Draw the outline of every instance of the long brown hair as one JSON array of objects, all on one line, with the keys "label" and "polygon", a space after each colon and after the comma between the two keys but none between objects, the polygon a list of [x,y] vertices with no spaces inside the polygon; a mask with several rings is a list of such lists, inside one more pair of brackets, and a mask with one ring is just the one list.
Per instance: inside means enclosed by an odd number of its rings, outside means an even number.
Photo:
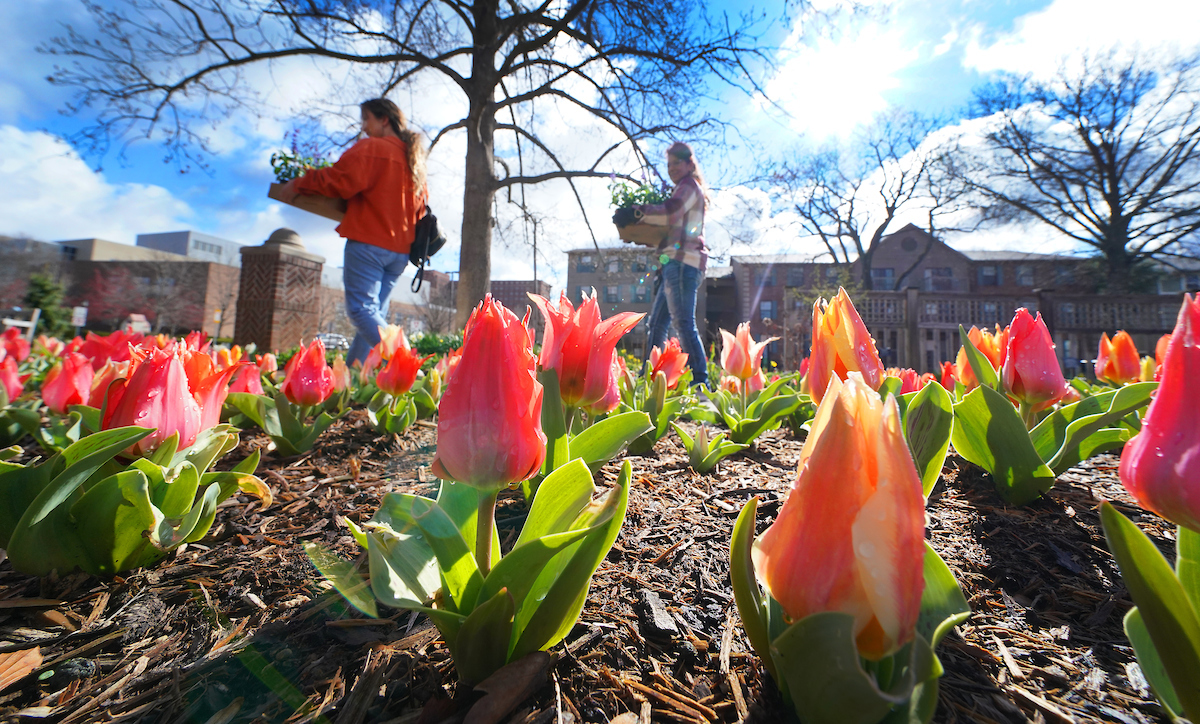
[{"label": "long brown hair", "polygon": [[691,148],[688,144],[681,142],[674,142],[667,150],[667,155],[683,161],[688,161],[692,163],[694,169],[689,175],[695,179],[700,186],[704,196],[705,206],[707,206],[709,199],[708,189],[705,181],[697,161]]},{"label": "long brown hair", "polygon": [[361,103],[359,109],[376,117],[386,119],[393,132],[407,145],[408,161],[415,189],[419,193],[425,189],[426,177],[425,151],[423,138],[420,133],[408,128],[403,111],[393,102],[384,98],[376,98]]}]

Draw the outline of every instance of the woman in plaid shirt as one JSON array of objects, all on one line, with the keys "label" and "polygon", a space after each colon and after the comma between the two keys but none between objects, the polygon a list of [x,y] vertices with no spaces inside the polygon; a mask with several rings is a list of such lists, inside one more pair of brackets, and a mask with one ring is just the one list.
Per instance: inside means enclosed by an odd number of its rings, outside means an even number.
[{"label": "woman in plaid shirt", "polygon": [[668,232],[658,247],[662,283],[654,299],[649,319],[647,350],[664,344],[672,321],[683,350],[687,353],[694,385],[705,385],[707,381],[707,359],[695,318],[695,308],[699,286],[703,282],[708,253],[704,240],[704,218],[707,202],[705,185],[691,148],[685,143],[677,142],[667,150],[668,174],[675,187],[673,195],[662,204],[634,206],[635,214],[642,223],[668,227]]}]

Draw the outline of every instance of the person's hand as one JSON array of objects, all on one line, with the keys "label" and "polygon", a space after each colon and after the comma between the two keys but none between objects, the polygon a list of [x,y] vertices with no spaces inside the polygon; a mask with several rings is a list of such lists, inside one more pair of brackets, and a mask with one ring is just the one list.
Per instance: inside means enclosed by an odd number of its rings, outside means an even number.
[{"label": "person's hand", "polygon": [[620,228],[634,224],[641,220],[643,213],[638,206],[617,209],[612,218],[613,223]]},{"label": "person's hand", "polygon": [[300,194],[296,189],[296,179],[291,179],[283,185],[279,192],[279,201],[286,203],[292,203]]}]

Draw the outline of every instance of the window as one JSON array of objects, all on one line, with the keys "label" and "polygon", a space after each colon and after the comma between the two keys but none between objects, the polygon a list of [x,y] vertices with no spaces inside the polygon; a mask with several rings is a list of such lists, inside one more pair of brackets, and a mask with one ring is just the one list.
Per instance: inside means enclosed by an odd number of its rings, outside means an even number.
[{"label": "window", "polygon": [[1066,285],[1073,284],[1075,281],[1074,269],[1069,266],[1060,264],[1055,266],[1055,283],[1061,285]]},{"label": "window", "polygon": [[955,291],[953,276],[953,269],[948,267],[924,268],[924,291]]},{"label": "window", "polygon": [[222,251],[222,246],[205,242],[198,240],[193,240],[192,245],[193,249],[209,253],[220,255]]},{"label": "window", "polygon": [[590,255],[581,255],[578,260],[576,268],[577,272],[594,272],[596,268],[594,258]]},{"label": "window", "polygon": [[1020,265],[1016,267],[1016,285],[1021,286],[1030,287],[1034,286],[1034,271],[1032,265]]},{"label": "window", "polygon": [[620,285],[609,285],[605,287],[604,296],[604,301],[607,303],[618,303],[621,301],[620,296]]},{"label": "window", "polygon": [[617,274],[621,273],[621,261],[618,259],[614,259],[608,261],[606,269],[607,273],[612,274]]},{"label": "window", "polygon": [[775,278],[773,269],[768,269],[766,270],[756,270],[754,277],[756,286],[760,287],[771,286],[775,286]]},{"label": "window", "polygon": [[1000,268],[994,265],[986,265],[978,267],[978,282],[979,286],[999,286],[1002,282],[1002,276]]},{"label": "window", "polygon": [[1195,274],[1188,274],[1184,275],[1184,283],[1185,291],[1193,291],[1200,290],[1200,273]]},{"label": "window", "polygon": [[993,302],[985,302],[981,304],[980,311],[981,321],[992,323],[998,321],[998,311],[997,304]]},{"label": "window", "polygon": [[830,266],[825,269],[825,276],[827,280],[833,280],[837,278],[839,274],[839,269],[835,266]]},{"label": "window", "polygon": [[775,320],[775,301],[765,300],[760,302],[759,307],[761,318]]},{"label": "window", "polygon": [[577,305],[582,303],[584,295],[588,292],[589,288],[586,286],[581,285],[576,287],[575,298],[575,302]]},{"label": "window", "polygon": [[67,245],[63,245],[61,248],[62,257],[66,260],[75,260],[78,251],[77,247]]},{"label": "window", "polygon": [[804,285],[804,267],[789,267],[786,272],[786,286],[793,287],[800,287]]},{"label": "window", "polygon": [[871,272],[872,286],[878,290],[893,290],[895,286],[894,268],[872,268]]},{"label": "window", "polygon": [[631,266],[632,271],[639,272],[643,272],[647,270],[648,264],[646,256],[638,256],[633,259]]},{"label": "window", "polygon": [[637,284],[632,286],[633,292],[632,297],[635,302],[645,303],[650,301],[650,286],[643,281]]}]

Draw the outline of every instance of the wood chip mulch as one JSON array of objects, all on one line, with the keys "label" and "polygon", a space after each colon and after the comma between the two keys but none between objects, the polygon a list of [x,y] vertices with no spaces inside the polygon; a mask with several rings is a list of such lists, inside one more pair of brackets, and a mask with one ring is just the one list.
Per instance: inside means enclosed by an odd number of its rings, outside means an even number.
[{"label": "wood chip mulch", "polygon": [[[760,497],[759,531],[771,523],[790,484],[801,445],[785,428],[767,434],[752,448],[702,477],[688,469],[686,453],[672,435],[646,456],[631,456],[634,478],[626,525],[593,582],[581,620],[555,654],[550,671],[513,710],[469,709],[482,694],[458,687],[449,653],[426,617],[383,609],[384,619],[369,619],[348,606],[314,570],[299,545],[321,541],[349,560],[359,555],[344,520],[367,521],[387,491],[437,494],[427,470],[434,451],[434,429],[423,421],[399,438],[377,436],[359,411],[336,422],[310,454],[291,459],[265,458],[259,472],[277,496],[270,508],[243,496],[225,502],[208,537],[151,568],[107,581],[83,574],[41,578],[26,576],[0,562],[0,655],[39,647],[44,660],[37,672],[0,694],[0,721],[107,722],[385,722],[422,724],[463,719],[518,722],[777,722],[790,717],[743,635],[728,580],[728,543],[734,520],[749,496]],[[951,455],[927,508],[929,538],[962,583],[974,613],[937,651],[944,666],[936,722],[1167,722],[1136,665],[1120,623],[1131,602],[1105,544],[1098,517],[1098,502],[1112,499],[1173,558],[1174,527],[1135,505],[1117,481],[1115,455],[1096,457],[1064,474],[1047,497],[1023,509],[1004,506],[981,471]],[[516,492],[504,495],[497,513],[503,548],[513,543],[527,509]],[[245,432],[241,446],[220,464],[227,467],[268,442],[264,436]],[[610,463],[597,478],[600,486],[615,483],[617,467]]]}]

